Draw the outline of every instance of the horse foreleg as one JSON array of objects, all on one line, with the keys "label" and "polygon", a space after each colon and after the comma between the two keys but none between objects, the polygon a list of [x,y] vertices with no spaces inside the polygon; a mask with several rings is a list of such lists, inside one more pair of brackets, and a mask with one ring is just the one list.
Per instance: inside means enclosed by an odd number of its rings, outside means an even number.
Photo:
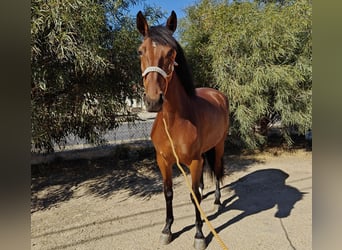
[{"label": "horse foreleg", "polygon": [[[194,192],[199,204],[200,204],[201,200],[201,195],[199,191],[199,185],[202,173],[203,165],[203,160],[202,158],[199,160],[193,160],[191,164],[190,165],[190,170],[192,182],[192,188],[193,192]],[[194,247],[199,250],[202,250],[206,248],[206,244],[204,236],[202,231],[203,221],[202,221],[200,212],[197,207],[195,203],[194,199],[191,194],[191,199],[195,206],[196,219],[195,222],[196,232],[194,242]]]},{"label": "horse foreleg", "polygon": [[173,223],[174,219],[173,214],[172,200],[173,200],[172,178],[172,166],[167,166],[169,165],[165,164],[164,160],[157,157],[158,166],[159,166],[163,179],[163,186],[164,196],[166,204],[166,216],[165,225],[162,231],[162,233],[160,237],[160,242],[163,244],[169,244],[172,240],[172,236],[171,227]]},{"label": "horse foreleg", "polygon": [[166,218],[165,225],[162,231],[162,236],[161,234],[160,240],[162,244],[167,244],[171,242],[172,240],[172,236],[171,227],[174,221],[172,204],[173,196],[172,183],[171,185],[164,182],[164,195],[166,203]]}]

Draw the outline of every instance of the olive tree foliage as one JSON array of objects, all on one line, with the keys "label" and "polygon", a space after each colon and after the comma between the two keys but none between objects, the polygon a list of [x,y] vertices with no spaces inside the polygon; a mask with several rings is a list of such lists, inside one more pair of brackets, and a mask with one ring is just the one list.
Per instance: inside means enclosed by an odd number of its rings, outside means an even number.
[{"label": "olive tree foliage", "polygon": [[215,87],[226,93],[230,101],[231,121],[231,138],[234,143],[251,148],[256,148],[265,144],[268,127],[277,120],[281,120],[283,138],[291,145],[290,130],[294,128],[302,134],[311,128],[312,118],[312,4],[310,0],[287,1],[219,1],[203,0],[195,5],[188,8],[186,17],[181,23],[182,29],[181,40],[185,47],[193,66],[194,76],[200,85]]},{"label": "olive tree foliage", "polygon": [[[128,16],[128,8],[140,1],[126,0],[62,0],[31,0],[31,132],[31,150],[36,151],[50,152],[54,150],[55,145],[64,146],[67,136],[72,135],[96,144],[104,142],[103,135],[107,130],[115,128],[122,122],[133,119],[126,110],[125,97],[137,94],[136,86],[141,81],[139,63],[136,50],[140,42],[140,37],[135,27],[135,17]],[[146,7],[152,17],[162,15],[160,10],[154,11]]]}]

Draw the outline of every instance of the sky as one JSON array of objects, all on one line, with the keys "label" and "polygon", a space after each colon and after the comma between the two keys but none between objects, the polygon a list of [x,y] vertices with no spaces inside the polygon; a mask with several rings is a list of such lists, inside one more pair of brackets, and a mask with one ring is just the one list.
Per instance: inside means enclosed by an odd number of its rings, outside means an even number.
[{"label": "sky", "polygon": [[[181,18],[185,16],[185,14],[184,9],[189,6],[194,4],[197,0],[172,0],[174,1],[168,0],[146,0],[145,3],[150,5],[153,6],[157,6],[161,7],[163,11],[167,11],[167,15],[171,14],[171,11],[173,10],[177,13],[177,18]],[[139,10],[143,10],[143,5],[145,4],[140,4],[138,5],[133,7],[131,11],[133,15],[137,14]]]}]

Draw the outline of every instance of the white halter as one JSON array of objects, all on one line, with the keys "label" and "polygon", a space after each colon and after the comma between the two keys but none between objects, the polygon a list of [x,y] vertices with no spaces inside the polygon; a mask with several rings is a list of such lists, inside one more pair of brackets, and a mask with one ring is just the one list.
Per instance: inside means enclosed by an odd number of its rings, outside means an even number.
[{"label": "white halter", "polygon": [[[167,79],[168,75],[164,70],[157,66],[149,66],[151,67],[147,67],[142,74],[142,77],[144,77],[150,72],[156,72],[160,74],[166,79]],[[174,68],[172,65],[172,69],[170,73],[171,74],[173,72]],[[174,66],[177,66],[178,65],[175,61],[174,64]]]},{"label": "white halter", "polygon": [[164,70],[156,66],[150,66],[152,67],[147,67],[142,74],[142,77],[146,76],[149,72],[158,72],[160,74],[166,79],[168,75],[167,74]]}]

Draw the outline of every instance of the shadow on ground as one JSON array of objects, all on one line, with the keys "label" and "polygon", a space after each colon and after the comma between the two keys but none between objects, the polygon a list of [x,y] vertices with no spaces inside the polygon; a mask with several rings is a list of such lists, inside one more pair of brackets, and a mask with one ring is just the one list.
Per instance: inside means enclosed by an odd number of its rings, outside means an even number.
[{"label": "shadow on ground", "polygon": [[[118,191],[126,191],[128,197],[136,196],[142,198],[147,199],[153,195],[162,192],[162,178],[159,170],[156,164],[154,149],[152,148],[136,149],[132,150],[128,147],[122,147],[113,152],[113,157],[107,157],[90,160],[85,159],[71,160],[64,160],[60,159],[48,164],[31,165],[31,212],[47,209],[69,200],[75,195],[75,191],[82,187],[83,189],[83,195],[94,195],[98,197],[108,198],[114,193]],[[236,171],[240,171],[244,170],[256,162],[261,162],[252,157],[248,158],[240,158],[239,156],[225,155],[225,174],[228,175]],[[175,166],[173,176],[176,177],[182,174],[178,170]]]},{"label": "shadow on ground", "polygon": [[[235,194],[223,201],[220,211],[208,217],[209,221],[217,218],[220,214],[228,212],[232,210],[241,210],[240,214],[216,228],[217,234],[229,226],[247,217],[275,207],[277,207],[277,212],[273,215],[278,218],[284,218],[289,216],[295,204],[303,198],[304,193],[293,187],[285,184],[285,182],[289,175],[280,169],[265,169],[263,170],[259,170],[248,174],[236,181],[223,187],[222,189],[228,188]],[[207,238],[208,244],[212,239],[214,234],[210,233]],[[207,196],[212,194],[210,192]]]},{"label": "shadow on ground", "polygon": [[85,159],[69,160],[64,160],[60,159],[51,163],[35,165],[31,165],[31,212],[46,209],[68,200],[73,197],[74,193],[80,187],[84,188],[83,195],[94,195],[100,197],[107,198],[115,192],[121,190],[127,191],[129,196],[136,195],[144,198],[160,192],[162,189],[159,172],[157,168],[153,157],[154,153],[152,148],[145,148],[131,151],[128,146],[117,148],[110,157],[106,157],[89,160]]}]

